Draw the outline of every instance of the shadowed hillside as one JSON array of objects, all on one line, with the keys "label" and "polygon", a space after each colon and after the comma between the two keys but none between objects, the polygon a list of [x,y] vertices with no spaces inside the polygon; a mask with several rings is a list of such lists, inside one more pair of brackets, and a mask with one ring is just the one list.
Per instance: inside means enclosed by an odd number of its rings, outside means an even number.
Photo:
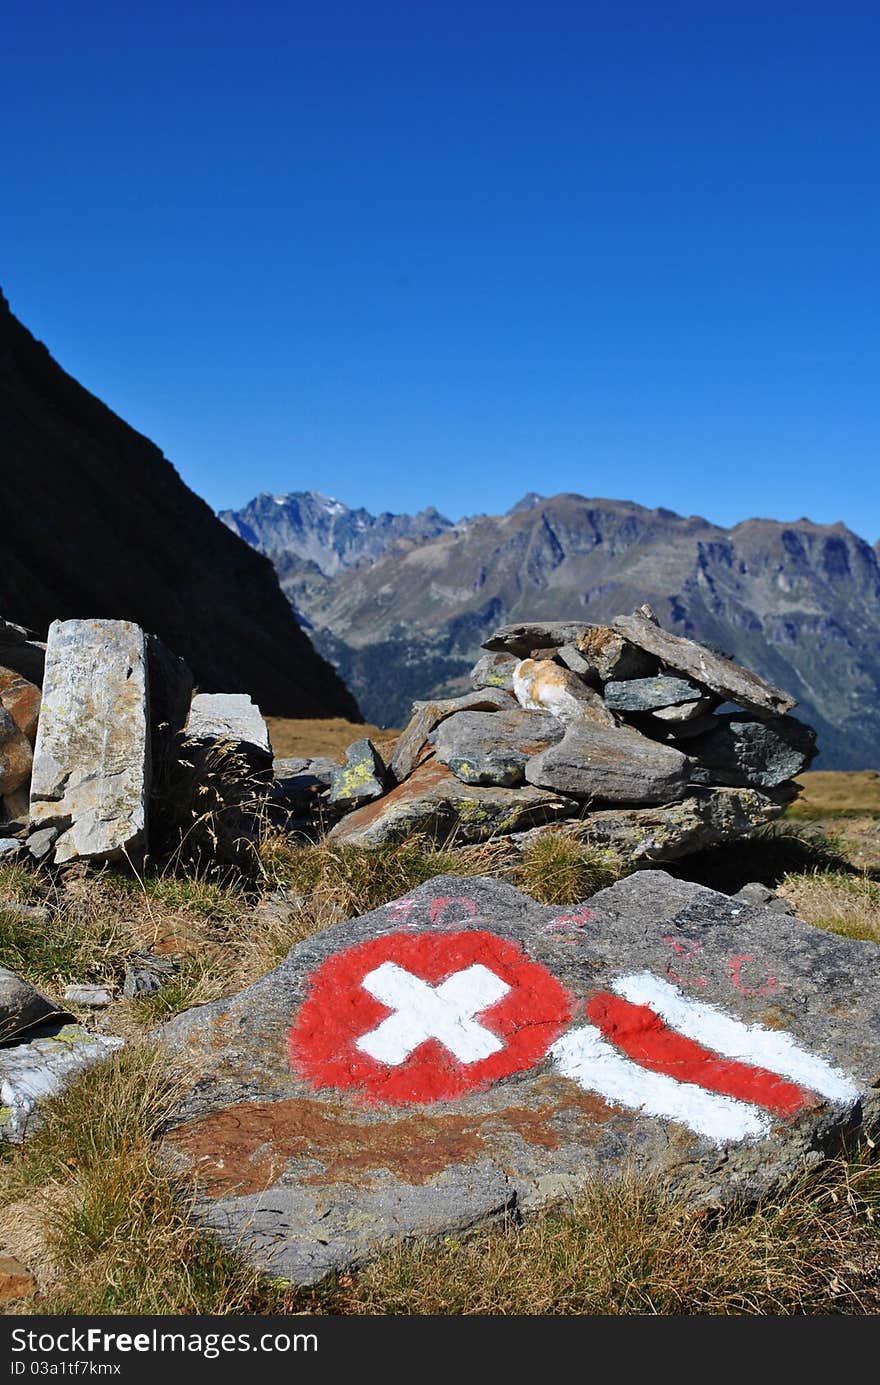
[{"label": "shadowed hillside", "polygon": [[187,659],[202,690],[248,691],[266,712],[283,716],[359,716],[356,704],[332,668],[314,651],[282,593],[270,563],[233,534],[185,484],[159,450],[70,377],[15,318],[0,293],[0,458],[2,462],[3,561],[0,567],[0,615],[43,632],[53,618],[102,617],[131,619],[162,637],[173,650]]}]

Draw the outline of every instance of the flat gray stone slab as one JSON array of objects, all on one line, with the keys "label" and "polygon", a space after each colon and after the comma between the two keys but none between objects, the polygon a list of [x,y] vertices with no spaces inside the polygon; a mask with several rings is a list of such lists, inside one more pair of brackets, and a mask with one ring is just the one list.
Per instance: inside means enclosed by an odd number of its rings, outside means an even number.
[{"label": "flat gray stone slab", "polygon": [[16,1144],[28,1137],[40,1124],[40,1106],[47,1099],[59,1094],[97,1063],[105,1060],[124,1043],[122,1038],[92,1035],[76,1024],[69,1022],[55,1031],[0,1049],[0,1139]]},{"label": "flat gray stone slab", "polygon": [[570,724],[563,739],[527,762],[525,773],[527,783],[587,800],[631,805],[669,803],[684,797],[690,777],[690,761],[672,746],[656,742],[627,727],[610,727],[587,723]]},{"label": "flat gray stone slab", "polygon": [[185,730],[188,739],[209,743],[225,742],[241,750],[261,766],[271,764],[272,754],[267,725],[258,707],[247,694],[231,693],[203,694],[195,695],[192,701]]},{"label": "flat gray stone slab", "polygon": [[652,678],[642,678],[625,681],[609,681],[604,688],[604,698],[607,706],[614,710],[636,712],[662,710],[678,707],[683,704],[698,703],[702,700],[700,688],[688,680],[667,675],[658,675]]},{"label": "flat gray stone slab", "polygon": [[616,1181],[627,1171],[664,1178],[693,1201],[714,1204],[766,1194],[836,1148],[843,1134],[880,1122],[880,948],[844,939],[658,872],[644,870],[572,909],[542,906],[496,879],[439,877],[359,919],[333,927],[294,947],[283,964],[244,992],[182,1015],[163,1028],[162,1039],[191,1075],[162,1147],[169,1166],[195,1186],[194,1219],[268,1272],[303,1284],[370,1259],[382,1247],[406,1237],[452,1233],[511,1208],[527,1213],[579,1192],[590,1180]]},{"label": "flat gray stone slab", "polygon": [[577,819],[535,828],[514,835],[515,844],[523,850],[542,835],[561,834],[587,846],[612,849],[627,863],[640,865],[672,861],[700,851],[751,835],[758,828],[778,818],[783,811],[784,805],[753,789],[707,788],[693,792],[679,802],[653,807],[622,807],[589,811]]},{"label": "flat gray stone slab", "polygon": [[49,631],[42,702],[35,747],[31,791],[31,818],[34,829],[58,829],[54,860],[59,863],[79,858],[107,861],[141,856],[146,844],[146,814],[149,791],[149,743],[147,658],[144,632],[133,622],[97,619],[54,621]]},{"label": "flat gray stone slab", "polygon": [[735,702],[760,716],[779,715],[790,711],[796,701],[786,691],[777,688],[753,672],[695,642],[671,633],[637,612],[631,616],[616,618],[611,627],[632,644],[657,658],[670,669],[694,679],[699,685],[723,699]]}]

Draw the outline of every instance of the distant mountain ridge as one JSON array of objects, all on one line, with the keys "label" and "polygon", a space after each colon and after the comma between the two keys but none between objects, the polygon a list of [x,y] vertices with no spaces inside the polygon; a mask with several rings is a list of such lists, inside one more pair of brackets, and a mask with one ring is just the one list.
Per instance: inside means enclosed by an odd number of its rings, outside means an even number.
[{"label": "distant mountain ridge", "polygon": [[[259,533],[249,517],[255,504],[224,518],[272,558],[289,599],[311,628],[312,639],[352,688],[367,718],[381,724],[401,724],[412,699],[460,689],[482,639],[498,624],[514,620],[571,619],[599,622],[649,600],[666,628],[711,644],[748,665],[798,697],[800,715],[818,729],[822,768],[880,768],[880,543],[873,548],[843,525],[750,519],[727,529],[701,518],[619,501],[562,494],[547,499],[532,492],[503,516],[476,516],[455,525],[430,509],[419,516],[373,516],[342,506],[329,521],[302,502],[316,493],[300,492],[293,535],[286,534],[261,496]],[[340,535],[364,534],[340,544]]]},{"label": "distant mountain ridge", "polygon": [[0,616],[44,632],[54,618],[87,617],[127,618],[156,634],[189,663],[202,691],[250,692],[265,713],[298,717],[360,716],[354,700],[299,627],[270,564],[221,524],[207,504],[187,488],[161,451],[69,376],[15,317],[0,292]]}]

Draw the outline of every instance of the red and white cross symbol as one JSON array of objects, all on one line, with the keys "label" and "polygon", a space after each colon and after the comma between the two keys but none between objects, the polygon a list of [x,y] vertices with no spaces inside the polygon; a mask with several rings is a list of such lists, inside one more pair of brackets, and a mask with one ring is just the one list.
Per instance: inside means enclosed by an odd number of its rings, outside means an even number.
[{"label": "red and white cross symbol", "polygon": [[487,1057],[503,1048],[502,1039],[473,1017],[488,1009],[509,992],[510,987],[493,972],[478,963],[457,972],[435,987],[392,962],[385,962],[363,978],[362,987],[394,1012],[373,1030],[355,1041],[357,1048],[379,1061],[394,1066],[404,1062],[419,1045],[429,1039],[440,1041],[461,1063],[469,1064]]},{"label": "red and white cross symbol", "polygon": [[543,1059],[573,1013],[571,996],[546,968],[530,959],[520,946],[483,930],[454,933],[393,933],[346,949],[329,957],[311,977],[309,993],[288,1035],[290,1060],[294,1069],[316,1087],[357,1088],[366,1096],[394,1103],[431,1103],[484,1089],[501,1078],[526,1069]]}]

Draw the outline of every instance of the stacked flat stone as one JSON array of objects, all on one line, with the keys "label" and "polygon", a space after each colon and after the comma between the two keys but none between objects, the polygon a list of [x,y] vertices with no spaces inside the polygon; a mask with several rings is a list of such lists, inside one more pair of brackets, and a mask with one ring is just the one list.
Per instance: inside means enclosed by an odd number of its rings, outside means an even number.
[{"label": "stacked flat stone", "polygon": [[370,802],[347,813],[331,832],[332,838],[372,846],[421,830],[471,843],[499,835],[531,841],[537,831],[559,831],[617,849],[635,861],[667,860],[747,834],[780,814],[797,792],[791,781],[809,765],[815,753],[815,732],[789,714],[795,699],[751,671],[701,645],[662,629],[648,607],[601,626],[567,621],[503,626],[488,639],[471,675],[474,691],[456,699],[418,704],[390,762],[391,792],[375,781]]}]

